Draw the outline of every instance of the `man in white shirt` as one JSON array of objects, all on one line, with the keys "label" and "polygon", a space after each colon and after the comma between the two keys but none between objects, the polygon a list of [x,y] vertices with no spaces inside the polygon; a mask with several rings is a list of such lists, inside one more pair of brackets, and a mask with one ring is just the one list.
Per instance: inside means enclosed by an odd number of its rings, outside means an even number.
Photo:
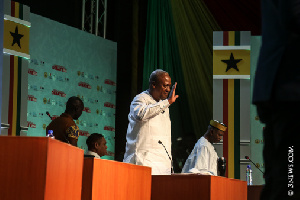
[{"label": "man in white shirt", "polygon": [[226,132],[227,127],[226,125],[220,122],[215,120],[211,120],[207,131],[198,141],[195,145],[194,149],[193,150],[186,161],[184,166],[182,170],[182,173],[198,173],[210,175],[218,175],[218,157],[216,152],[212,144],[215,143],[220,142],[224,133],[225,130]]},{"label": "man in white shirt", "polygon": [[175,83],[171,90],[171,79],[168,73],[159,69],[151,73],[149,80],[149,89],[136,96],[131,103],[130,110],[128,117],[129,122],[126,139],[127,139],[126,150],[123,162],[152,167],[152,175],[166,175],[171,174],[171,123],[169,115],[169,106],[179,97],[175,93],[177,83]]},{"label": "man in white shirt", "polygon": [[84,155],[88,155],[96,157],[94,158],[99,158],[105,155],[107,155],[107,148],[106,141],[103,135],[102,134],[94,133],[87,138],[86,143],[88,147],[88,152]]}]

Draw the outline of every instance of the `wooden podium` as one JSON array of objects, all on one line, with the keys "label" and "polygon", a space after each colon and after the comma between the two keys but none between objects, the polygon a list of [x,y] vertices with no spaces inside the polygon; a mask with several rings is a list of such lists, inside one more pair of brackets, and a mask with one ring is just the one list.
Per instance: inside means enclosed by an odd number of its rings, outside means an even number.
[{"label": "wooden podium", "polygon": [[101,159],[93,158],[84,158],[84,166],[82,184],[82,200],[99,200],[97,199],[106,200],[150,200],[151,190],[151,168],[142,166],[119,162]]},{"label": "wooden podium", "polygon": [[57,140],[45,137],[32,137],[10,136],[0,136],[0,200],[7,200],[65,200],[69,199],[76,200],[81,200],[81,195],[82,174],[83,166],[83,150]]},{"label": "wooden podium", "polygon": [[247,195],[247,200],[256,200],[260,199],[260,196],[263,189],[264,185],[250,185],[248,186]]},{"label": "wooden podium", "polygon": [[191,200],[195,199],[208,200],[247,200],[247,183],[244,181],[217,176],[202,175],[188,174],[176,174],[172,175],[152,175],[152,190],[151,199],[154,200]]}]

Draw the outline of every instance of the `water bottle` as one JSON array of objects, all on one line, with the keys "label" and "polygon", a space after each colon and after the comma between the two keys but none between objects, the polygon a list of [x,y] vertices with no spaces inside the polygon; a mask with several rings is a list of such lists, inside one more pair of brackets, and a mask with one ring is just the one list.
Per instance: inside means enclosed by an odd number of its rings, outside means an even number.
[{"label": "water bottle", "polygon": [[251,165],[247,165],[246,173],[246,177],[247,185],[252,185],[252,172]]},{"label": "water bottle", "polygon": [[47,137],[53,138],[54,140],[55,136],[53,134],[53,130],[48,130]]}]

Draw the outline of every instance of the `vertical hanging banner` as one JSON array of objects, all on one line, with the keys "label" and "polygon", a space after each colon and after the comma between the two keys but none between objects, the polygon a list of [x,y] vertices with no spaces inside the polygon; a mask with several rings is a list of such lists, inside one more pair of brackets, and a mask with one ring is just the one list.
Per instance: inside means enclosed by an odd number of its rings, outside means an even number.
[{"label": "vertical hanging banner", "polygon": [[4,35],[3,52],[17,56],[23,57],[28,59],[30,58],[29,53],[29,36],[31,23],[29,21],[30,11],[29,7],[21,4],[17,2],[11,1],[6,0],[4,4]]},{"label": "vertical hanging banner", "polygon": [[[0,27],[3,27],[3,22],[2,18],[4,17],[4,8],[3,10],[4,1],[2,0],[0,0],[0,19],[1,17],[0,23]],[[3,53],[1,50],[0,55],[0,77],[2,77],[3,61]],[[0,105],[2,105],[2,81],[0,81]],[[0,30],[0,46],[3,46],[3,32],[4,31]],[[1,135],[2,126],[3,128],[5,125],[1,123],[0,134]],[[2,110],[0,108],[0,122],[2,122],[1,117]]]},{"label": "vertical hanging banner", "polygon": [[217,31],[213,33],[213,114],[214,119],[219,120],[226,124],[228,128],[223,137],[223,155],[226,159],[227,168],[226,173],[226,177],[240,179],[241,140],[246,135],[250,136],[250,115],[249,113],[250,105],[250,41],[251,33],[248,31]]},{"label": "vertical hanging banner", "polygon": [[2,104],[1,123],[6,124],[10,127],[6,131],[5,135],[9,135],[16,136],[21,134],[21,130],[27,131],[27,110],[28,82],[27,77],[28,59],[30,59],[29,50],[29,39],[30,27],[31,25],[29,21],[30,11],[29,7],[13,1],[6,0],[4,3],[4,25],[3,34],[4,38],[3,47],[3,75],[2,82],[3,86],[2,95],[3,99]]}]

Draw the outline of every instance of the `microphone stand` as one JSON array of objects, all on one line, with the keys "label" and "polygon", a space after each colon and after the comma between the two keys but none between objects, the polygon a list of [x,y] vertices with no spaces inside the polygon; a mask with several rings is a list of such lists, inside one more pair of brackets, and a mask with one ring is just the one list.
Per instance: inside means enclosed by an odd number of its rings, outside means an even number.
[{"label": "microphone stand", "polygon": [[247,156],[245,156],[245,159],[249,160],[250,162],[254,164],[254,165],[263,175],[264,177],[264,172],[262,172],[252,160]]},{"label": "microphone stand", "polygon": [[165,151],[167,154],[171,162],[171,174],[174,174],[173,165],[173,161],[169,155],[169,154],[166,148],[163,143],[159,140],[158,143],[160,144],[164,147]]}]

